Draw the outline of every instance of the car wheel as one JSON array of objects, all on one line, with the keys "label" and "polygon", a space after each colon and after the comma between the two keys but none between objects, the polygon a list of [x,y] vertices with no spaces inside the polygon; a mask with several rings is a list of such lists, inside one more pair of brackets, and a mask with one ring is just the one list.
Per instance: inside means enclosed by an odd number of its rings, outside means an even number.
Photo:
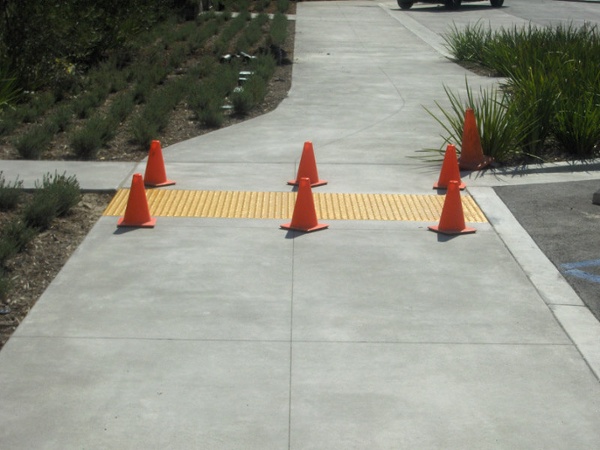
[{"label": "car wheel", "polygon": [[397,2],[400,8],[404,10],[408,10],[409,9],[413,6],[414,2],[413,1],[397,0]]},{"label": "car wheel", "polygon": [[494,7],[501,7],[503,5],[504,1],[505,0],[490,0],[491,6]]},{"label": "car wheel", "polygon": [[445,5],[447,9],[454,9],[452,10],[458,9],[461,5],[461,0],[445,0]]}]

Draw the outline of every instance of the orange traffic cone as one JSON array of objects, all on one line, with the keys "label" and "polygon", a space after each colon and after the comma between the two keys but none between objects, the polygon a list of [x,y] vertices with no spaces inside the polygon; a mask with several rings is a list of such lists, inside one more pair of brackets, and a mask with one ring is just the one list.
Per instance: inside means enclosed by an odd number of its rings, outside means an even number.
[{"label": "orange traffic cone", "polygon": [[465,113],[464,127],[463,129],[461,155],[458,160],[460,169],[467,170],[480,170],[490,165],[494,159],[489,156],[484,156],[479,134],[473,109],[468,108]]},{"label": "orange traffic cone", "polygon": [[300,184],[291,222],[280,226],[284,229],[301,231],[306,232],[310,232],[326,228],[329,226],[325,224],[319,224],[316,214],[311,188],[310,179],[306,177],[300,178]]},{"label": "orange traffic cone", "polygon": [[171,185],[175,185],[175,182],[167,179],[162,151],[160,141],[156,140],[153,140],[150,147],[149,154],[144,177],[144,182],[146,186],[159,187]]},{"label": "orange traffic cone", "polygon": [[458,187],[459,183],[455,180],[449,181],[449,184],[445,200],[443,206],[440,221],[438,225],[428,227],[429,230],[444,234],[451,235],[473,233],[477,232],[474,228],[466,227],[463,212],[460,192]]},{"label": "orange traffic cone", "polygon": [[447,147],[439,178],[432,188],[437,189],[447,189],[448,185],[451,180],[457,180],[459,183],[459,189],[463,189],[467,186],[461,181],[458,162],[456,154],[456,146],[450,143]]},{"label": "orange traffic cone", "polygon": [[119,219],[117,225],[119,227],[137,227],[150,228],[155,226],[156,220],[150,216],[142,175],[138,173],[133,175],[131,187],[124,217]]},{"label": "orange traffic cone", "polygon": [[313,144],[309,141],[305,141],[296,180],[288,181],[288,184],[297,186],[303,177],[309,178],[311,186],[314,187],[327,184],[327,181],[319,179],[314,153]]}]

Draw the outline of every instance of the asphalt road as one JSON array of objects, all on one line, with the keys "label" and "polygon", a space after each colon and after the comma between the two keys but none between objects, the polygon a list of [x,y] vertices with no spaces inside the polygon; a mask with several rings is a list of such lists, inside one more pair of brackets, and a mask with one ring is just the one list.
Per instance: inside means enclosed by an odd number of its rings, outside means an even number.
[{"label": "asphalt road", "polygon": [[495,191],[544,253],[563,274],[565,278],[580,296],[596,317],[600,320],[600,206],[592,203],[593,194],[600,189],[600,179],[591,181],[570,182],[496,187]]},{"label": "asphalt road", "polygon": [[592,23],[596,24],[600,23],[600,2],[596,1],[537,0],[505,0],[503,12],[510,14],[522,19],[528,20],[535,24],[546,25],[555,25],[559,23],[571,23],[578,26],[584,23]]},{"label": "asphalt road", "polygon": [[[496,191],[522,225],[537,243],[540,248],[562,273],[596,317],[600,320],[600,206],[592,203],[593,194],[600,189],[600,180],[592,181],[498,187]],[[600,20],[600,2],[583,2],[548,0],[507,0],[505,4],[505,12],[540,25],[571,24],[579,26],[584,23],[599,24]]]}]

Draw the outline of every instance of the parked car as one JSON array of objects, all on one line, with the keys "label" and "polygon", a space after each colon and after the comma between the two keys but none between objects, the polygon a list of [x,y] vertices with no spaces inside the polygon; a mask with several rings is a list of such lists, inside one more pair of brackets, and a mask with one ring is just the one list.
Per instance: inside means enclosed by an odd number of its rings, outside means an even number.
[{"label": "parked car", "polygon": [[[410,9],[414,3],[424,3],[443,4],[449,9],[458,9],[461,5],[462,1],[467,2],[480,1],[478,0],[423,0],[419,1],[405,0],[397,0],[399,7],[404,10]],[[501,7],[505,0],[490,0],[491,7]]]}]

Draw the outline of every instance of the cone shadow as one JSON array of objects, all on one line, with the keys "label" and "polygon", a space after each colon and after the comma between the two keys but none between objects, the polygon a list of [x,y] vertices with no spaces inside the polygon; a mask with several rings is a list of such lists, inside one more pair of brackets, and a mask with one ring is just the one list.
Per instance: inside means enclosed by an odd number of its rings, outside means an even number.
[{"label": "cone shadow", "polygon": [[461,235],[450,235],[446,234],[436,233],[437,235],[437,241],[441,243],[449,242],[450,241],[460,236]]},{"label": "cone shadow", "polygon": [[128,226],[124,226],[117,228],[113,233],[113,235],[123,235],[133,231],[139,230],[142,227]]}]

